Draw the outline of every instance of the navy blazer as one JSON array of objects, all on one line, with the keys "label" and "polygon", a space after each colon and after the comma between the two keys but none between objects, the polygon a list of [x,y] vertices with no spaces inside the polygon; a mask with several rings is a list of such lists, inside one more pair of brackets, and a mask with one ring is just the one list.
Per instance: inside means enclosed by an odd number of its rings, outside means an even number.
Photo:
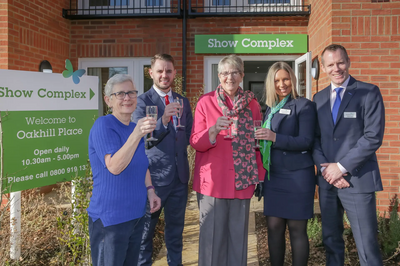
[{"label": "navy blazer", "polygon": [[[314,142],[314,134],[316,122],[316,112],[315,103],[305,98],[292,99],[290,96],[285,105],[282,107],[280,112],[275,113],[271,121],[271,130],[276,133],[276,140],[271,149],[271,166],[283,168],[289,170],[297,170],[315,165],[312,158],[312,146]],[[265,113],[264,122],[265,122],[271,110],[268,106]]]},{"label": "navy blazer", "polygon": [[184,128],[179,128],[176,130],[171,122],[168,123],[167,129],[163,126],[161,117],[164,114],[165,106],[158,93],[152,88],[148,91],[137,98],[137,107],[133,114],[133,121],[136,123],[141,118],[146,116],[146,106],[158,106],[158,113],[156,129],[153,132],[153,137],[158,138],[166,133],[165,137],[155,146],[145,151],[149,160],[149,168],[153,185],[158,186],[165,186],[170,184],[174,178],[177,170],[179,178],[182,183],[187,183],[189,179],[189,167],[187,155],[187,147],[189,144],[189,140],[193,121],[191,109],[188,99],[174,92],[172,94],[174,99],[179,98],[183,99],[184,104],[184,108],[182,116],[180,120]]},{"label": "navy blazer", "polygon": [[350,184],[349,192],[354,193],[368,193],[383,190],[377,159],[375,152],[381,146],[384,134],[385,118],[385,113],[383,101],[379,88],[375,85],[358,81],[351,76],[342,100],[338,113],[336,125],[334,125],[331,113],[330,98],[331,85],[314,95],[314,101],[317,105],[318,125],[316,129],[316,136],[314,146],[313,157],[319,172],[318,184],[323,189],[329,189],[333,186],[326,182],[321,175],[321,163],[334,163],[338,162],[348,171],[348,175],[344,177]]}]

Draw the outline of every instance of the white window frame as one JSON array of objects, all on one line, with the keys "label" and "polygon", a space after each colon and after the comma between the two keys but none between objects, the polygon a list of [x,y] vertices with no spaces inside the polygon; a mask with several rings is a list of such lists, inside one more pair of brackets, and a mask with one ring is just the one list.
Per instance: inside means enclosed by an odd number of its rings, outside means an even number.
[{"label": "white window frame", "polygon": [[144,74],[142,71],[145,65],[151,65],[151,57],[145,58],[144,57],[138,58],[109,58],[79,58],[78,63],[79,69],[85,69],[87,74],[87,68],[99,68],[122,67],[128,67],[128,73],[133,79],[139,93],[139,94],[143,94],[144,78],[143,78]]},{"label": "white window frame", "polygon": [[[144,81],[144,74],[143,70],[145,65],[151,65],[151,58],[149,57],[147,58],[78,58],[78,69],[85,69],[86,71],[85,76],[87,73],[89,68],[100,68],[123,67],[127,67],[128,71],[127,72],[133,79],[137,90],[139,95],[143,93]],[[104,88],[101,88],[101,94],[99,91],[99,113],[103,107],[102,103],[103,93],[102,93]]]},{"label": "white window frame", "polygon": [[299,75],[300,77],[299,69],[298,65],[306,61],[306,93],[305,97],[311,100],[312,92],[311,93],[312,87],[311,72],[312,54],[311,52],[307,52],[307,53],[301,56],[295,60],[295,72],[297,80],[297,84],[296,85],[298,94],[300,89],[300,85],[299,82],[300,80]]}]

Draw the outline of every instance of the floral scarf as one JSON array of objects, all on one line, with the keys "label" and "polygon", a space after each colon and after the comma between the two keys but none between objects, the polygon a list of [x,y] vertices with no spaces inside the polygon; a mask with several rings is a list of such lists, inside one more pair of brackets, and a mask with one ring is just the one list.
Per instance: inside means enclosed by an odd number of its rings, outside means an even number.
[{"label": "floral scarf", "polygon": [[[264,141],[260,141],[260,147],[261,145],[260,151],[262,155],[263,161],[263,167],[267,170],[268,174],[268,180],[270,180],[270,152],[272,144],[272,141],[262,140]],[[271,111],[263,125],[263,128],[271,129],[271,121],[275,113],[279,112],[280,109],[285,105],[287,101],[290,96],[290,94],[289,94],[275,106],[271,108]]]},{"label": "floral scarf", "polygon": [[235,96],[232,110],[229,110],[226,103],[226,98],[227,96],[220,84],[216,90],[217,101],[222,110],[222,114],[226,108],[228,111],[227,115],[234,120],[233,121],[232,132],[237,134],[232,134],[233,136],[232,143],[235,174],[235,184],[236,190],[241,190],[245,189],[250,185],[255,184],[259,182],[258,175],[258,171],[256,159],[256,154],[253,148],[255,144],[254,137],[254,131],[252,111],[249,107],[249,104],[255,97],[252,91],[245,91],[239,87],[238,90],[237,95]]}]

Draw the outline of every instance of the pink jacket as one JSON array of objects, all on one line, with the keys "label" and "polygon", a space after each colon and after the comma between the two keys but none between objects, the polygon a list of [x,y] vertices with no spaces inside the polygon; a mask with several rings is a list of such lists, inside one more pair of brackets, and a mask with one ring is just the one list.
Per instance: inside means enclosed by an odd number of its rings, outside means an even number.
[{"label": "pink jacket", "polygon": [[[232,145],[230,139],[223,139],[227,132],[222,130],[218,135],[214,146],[210,143],[208,131],[216,122],[219,117],[223,115],[221,109],[218,105],[215,92],[211,92],[202,96],[199,100],[196,108],[190,141],[191,146],[196,150],[195,167],[194,171],[193,190],[207,196],[211,196],[216,198],[235,199],[250,199],[253,194],[255,186],[252,185],[243,190],[235,190],[235,179],[234,164],[232,154]],[[255,98],[249,105],[253,114],[253,120],[262,120],[260,107]],[[259,151],[256,152],[259,175],[259,180],[264,180],[265,170],[262,165],[261,157]]]}]

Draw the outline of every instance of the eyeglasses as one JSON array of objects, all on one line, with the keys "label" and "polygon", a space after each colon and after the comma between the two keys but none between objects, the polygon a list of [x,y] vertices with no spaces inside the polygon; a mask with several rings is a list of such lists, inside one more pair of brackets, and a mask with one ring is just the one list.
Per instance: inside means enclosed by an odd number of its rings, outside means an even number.
[{"label": "eyeglasses", "polygon": [[111,95],[109,96],[114,95],[115,95],[117,99],[122,100],[124,99],[127,94],[130,99],[136,98],[138,94],[138,91],[136,90],[132,90],[127,92],[121,91],[109,94]]},{"label": "eyeglasses", "polygon": [[224,77],[229,77],[227,76],[232,75],[232,77],[236,77],[240,74],[242,73],[238,71],[229,72],[225,71],[227,72],[221,72],[220,75],[222,75]]}]

